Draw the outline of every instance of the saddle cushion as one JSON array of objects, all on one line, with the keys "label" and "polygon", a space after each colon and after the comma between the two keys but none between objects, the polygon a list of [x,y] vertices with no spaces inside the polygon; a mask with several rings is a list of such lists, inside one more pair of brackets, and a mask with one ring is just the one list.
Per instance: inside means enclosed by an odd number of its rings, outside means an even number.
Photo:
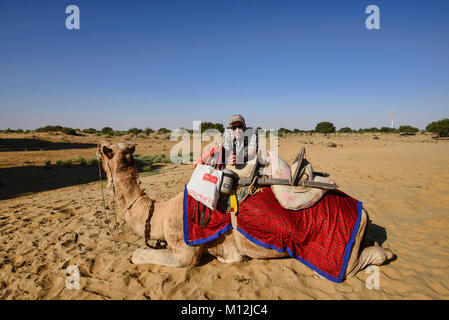
[{"label": "saddle cushion", "polygon": [[[354,240],[359,227],[363,204],[338,190],[328,191],[316,204],[309,208],[296,211],[285,209],[279,204],[270,187],[265,187],[262,191],[250,196],[239,206],[237,218],[237,230],[249,240],[258,245],[281,252],[287,251],[290,256],[298,260],[314,270],[327,279],[336,282],[341,282],[344,276]],[[197,245],[206,243],[215,239],[222,234],[232,229],[231,217],[218,205],[216,210],[212,212],[208,225],[204,228],[199,228],[198,213],[201,209],[195,210],[195,201],[185,190],[183,219],[184,239],[187,245]]]}]

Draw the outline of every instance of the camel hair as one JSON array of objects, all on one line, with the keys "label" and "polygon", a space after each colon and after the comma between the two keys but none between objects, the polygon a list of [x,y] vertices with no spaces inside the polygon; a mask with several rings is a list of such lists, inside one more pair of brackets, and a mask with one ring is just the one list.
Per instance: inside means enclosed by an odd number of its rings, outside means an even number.
[{"label": "camel hair", "polygon": [[[167,245],[165,249],[135,249],[131,261],[136,264],[153,264],[171,267],[190,267],[198,264],[203,254],[209,254],[216,257],[220,262],[225,263],[241,262],[245,257],[260,259],[278,258],[287,256],[288,252],[280,252],[254,244],[236,231],[240,240],[242,252],[237,245],[232,230],[228,231],[209,243],[193,246],[189,246],[185,243],[183,233],[183,192],[166,201],[154,201],[141,189],[138,171],[133,155],[136,144],[121,143],[115,144],[101,143],[98,147],[98,156],[102,167],[107,175],[108,183],[108,189],[113,192],[114,199],[124,219],[134,230],[138,235],[145,236],[146,222],[150,212],[152,211],[151,220],[149,220],[150,234],[150,239],[166,241]],[[344,278],[354,275],[359,271],[370,265],[381,265],[394,256],[391,250],[381,247],[377,242],[372,246],[365,246],[366,241],[365,236],[369,220],[366,212],[363,208],[359,229],[354,240]]]}]

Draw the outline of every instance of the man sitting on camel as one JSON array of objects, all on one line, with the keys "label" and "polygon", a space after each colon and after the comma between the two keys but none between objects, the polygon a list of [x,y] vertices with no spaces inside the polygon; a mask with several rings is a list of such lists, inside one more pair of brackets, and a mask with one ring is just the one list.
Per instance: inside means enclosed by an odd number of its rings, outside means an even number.
[{"label": "man sitting on camel", "polygon": [[247,127],[244,119],[242,115],[238,114],[231,116],[228,129],[225,130],[223,140],[223,144],[225,152],[226,163],[232,165],[243,164],[251,160],[256,156],[258,148],[258,141],[257,134],[253,128]]}]

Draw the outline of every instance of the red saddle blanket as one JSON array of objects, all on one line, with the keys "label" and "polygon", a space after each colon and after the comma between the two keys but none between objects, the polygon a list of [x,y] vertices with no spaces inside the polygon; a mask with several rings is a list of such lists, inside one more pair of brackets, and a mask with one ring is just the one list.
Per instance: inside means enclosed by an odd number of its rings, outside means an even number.
[{"label": "red saddle blanket", "polygon": [[[285,209],[280,205],[269,187],[265,187],[263,191],[247,198],[243,203],[239,205],[237,219],[237,230],[249,240],[263,247],[268,248],[281,252],[287,251],[290,256],[300,261],[317,272],[324,277],[335,282],[341,282],[345,273],[351,250],[360,223],[362,203],[338,190],[327,192],[320,201],[310,208],[296,211]],[[199,221],[204,205],[189,196],[186,188],[184,196],[184,239],[187,245],[197,245],[206,243],[215,239],[222,234],[232,229],[231,216],[219,206],[211,213],[210,220],[206,227],[200,228]]]}]

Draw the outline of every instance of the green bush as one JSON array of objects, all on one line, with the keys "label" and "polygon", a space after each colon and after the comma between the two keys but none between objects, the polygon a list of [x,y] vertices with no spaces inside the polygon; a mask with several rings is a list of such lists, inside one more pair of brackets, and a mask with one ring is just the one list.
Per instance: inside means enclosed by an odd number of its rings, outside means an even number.
[{"label": "green bush", "polygon": [[110,127],[103,127],[101,130],[101,134],[107,135],[108,134],[112,134],[114,130]]},{"label": "green bush", "polygon": [[93,128],[89,128],[87,129],[83,129],[82,132],[84,133],[93,134],[97,133],[97,130]]},{"label": "green bush", "polygon": [[404,125],[399,127],[399,132],[401,133],[405,132],[410,133],[414,133],[419,132],[419,129],[411,126],[409,125]]},{"label": "green bush", "polygon": [[387,133],[393,133],[397,131],[397,129],[388,127],[381,127],[380,132]]},{"label": "green bush", "polygon": [[90,166],[92,165],[96,165],[98,164],[98,160],[95,158],[89,158],[88,160],[87,158],[86,164]]},{"label": "green bush", "polygon": [[202,122],[201,125],[201,133],[209,129],[216,129],[222,133],[224,132],[224,128],[223,124],[219,123],[206,122]]},{"label": "green bush", "polygon": [[61,167],[63,163],[63,161],[61,160],[57,160],[56,163],[56,165]]},{"label": "green bush", "polygon": [[66,127],[65,127],[61,129],[61,132],[68,135],[77,135],[76,131],[74,129]]},{"label": "green bush", "polygon": [[353,131],[351,128],[347,127],[342,127],[344,128],[340,128],[338,132],[343,133],[352,133]]},{"label": "green bush", "polygon": [[71,167],[72,165],[72,159],[69,159],[62,162],[62,167],[67,168]]},{"label": "green bush", "polygon": [[321,122],[316,125],[315,131],[319,133],[324,133],[326,136],[328,133],[332,133],[336,131],[336,129],[334,125],[330,122]]},{"label": "green bush", "polygon": [[164,128],[160,128],[157,132],[159,134],[166,134],[172,132],[168,129]]},{"label": "green bush", "polygon": [[148,137],[152,132],[153,134],[154,130],[150,128],[145,128],[145,130],[143,130]]},{"label": "green bush", "polygon": [[441,120],[432,122],[426,126],[426,131],[431,132],[435,134],[439,137],[448,137],[449,135],[449,118],[446,118]]},{"label": "green bush", "polygon": [[150,166],[150,168],[146,168],[150,170],[151,170],[151,165],[157,163],[171,163],[171,159],[163,154],[149,155],[143,155],[135,154],[134,157],[138,171],[143,171],[145,166]]},{"label": "green bush", "polygon": [[78,162],[81,166],[85,167],[83,166],[86,166],[87,162],[83,157],[79,156],[76,160],[76,162]]},{"label": "green bush", "polygon": [[52,166],[51,168],[51,160],[45,160],[44,163],[45,166],[44,167],[45,170],[51,170]]},{"label": "green bush", "polygon": [[137,128],[133,127],[135,128],[131,128],[126,132],[129,134],[137,135],[138,134],[142,132],[144,130]]},{"label": "green bush", "polygon": [[58,126],[54,126],[48,125],[50,126],[40,127],[35,130],[37,132],[60,132],[63,128],[62,126],[56,125]]}]

